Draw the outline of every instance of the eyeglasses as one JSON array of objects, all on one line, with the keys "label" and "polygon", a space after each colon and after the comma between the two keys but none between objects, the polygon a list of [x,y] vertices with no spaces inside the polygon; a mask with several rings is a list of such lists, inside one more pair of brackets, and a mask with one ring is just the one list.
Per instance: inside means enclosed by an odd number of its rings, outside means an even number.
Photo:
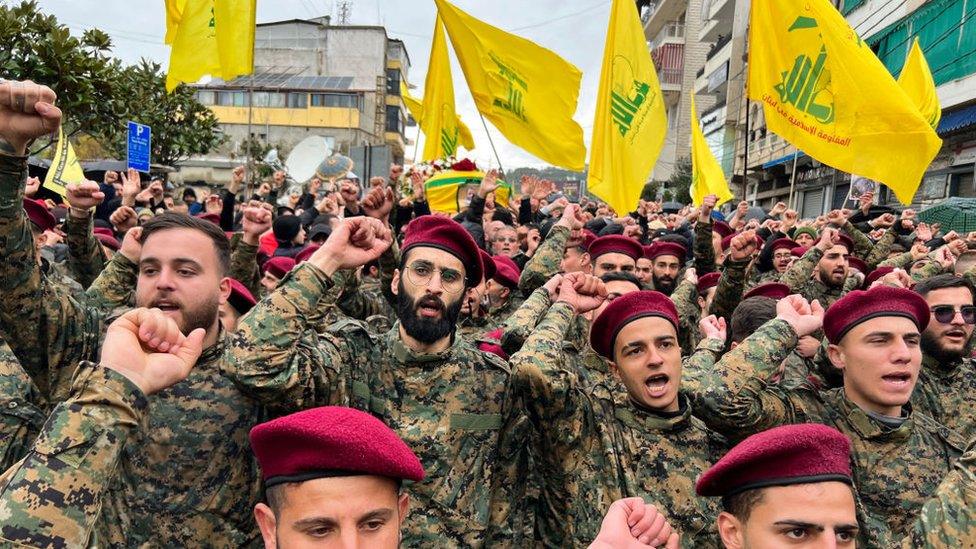
[{"label": "eyeglasses", "polygon": [[972,305],[964,305],[958,308],[951,305],[939,305],[931,308],[935,320],[943,324],[950,324],[956,315],[958,311],[961,315],[965,324],[976,324],[976,306]]},{"label": "eyeglasses", "polygon": [[431,281],[435,272],[439,273],[441,287],[447,292],[453,294],[459,293],[464,289],[465,281],[462,273],[453,269],[443,269],[422,263],[415,263],[405,268],[406,276],[407,280],[413,285],[427,287]]}]

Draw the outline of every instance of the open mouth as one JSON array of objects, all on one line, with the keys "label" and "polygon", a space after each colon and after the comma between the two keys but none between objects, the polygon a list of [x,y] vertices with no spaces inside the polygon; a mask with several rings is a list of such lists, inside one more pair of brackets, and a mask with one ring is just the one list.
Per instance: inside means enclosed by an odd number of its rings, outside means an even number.
[{"label": "open mouth", "polygon": [[426,318],[435,318],[441,315],[444,307],[438,302],[431,300],[426,300],[418,303],[417,309],[419,316]]},{"label": "open mouth", "polygon": [[945,331],[944,336],[951,339],[965,339],[967,334],[962,330],[950,330],[946,332]]},{"label": "open mouth", "polygon": [[176,303],[171,301],[165,300],[160,300],[153,303],[152,306],[153,308],[157,308],[165,312],[169,312],[178,311],[181,307]]},{"label": "open mouth", "polygon": [[882,376],[882,379],[885,384],[894,389],[900,389],[907,388],[911,382],[912,378],[911,374],[907,372],[896,372]]},{"label": "open mouth", "polygon": [[665,396],[670,378],[665,374],[655,374],[645,379],[645,386],[649,394],[653,398],[659,398]]}]

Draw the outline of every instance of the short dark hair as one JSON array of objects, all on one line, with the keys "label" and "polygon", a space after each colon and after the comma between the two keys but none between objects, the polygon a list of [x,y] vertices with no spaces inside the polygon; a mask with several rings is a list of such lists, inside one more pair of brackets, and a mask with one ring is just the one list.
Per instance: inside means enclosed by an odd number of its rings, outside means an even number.
[{"label": "short dark hair", "polygon": [[508,210],[497,208],[494,213],[492,219],[499,221],[508,226],[514,226],[514,220],[512,214]]},{"label": "short dark hair", "polygon": [[971,295],[976,297],[976,288],[967,278],[958,276],[951,273],[946,273],[924,279],[918,282],[913,288],[915,292],[924,297],[932,291],[941,289],[954,288],[965,288],[969,290]]},{"label": "short dark hair", "polygon": [[[299,485],[303,482],[288,482],[273,485],[265,489],[265,499],[268,505],[271,509],[276,519],[280,518],[280,511],[284,506],[286,498],[285,492],[287,487],[294,487]],[[401,494],[403,490],[403,484],[401,480],[397,479],[392,479],[396,484],[397,494]]]},{"label": "short dark hair", "polygon": [[735,308],[732,314],[730,332],[731,342],[741,342],[767,322],[776,317],[776,307],[777,301],[771,298],[763,296],[755,296],[741,301]]},{"label": "short dark hair", "polygon": [[723,511],[730,513],[743,523],[747,521],[754,507],[763,501],[763,488],[756,488],[747,490],[733,495],[722,497],[721,502]]},{"label": "short dark hair", "polygon": [[629,272],[619,271],[613,271],[604,274],[599,278],[605,283],[619,281],[631,282],[639,288],[643,288],[638,278],[633,274]]},{"label": "short dark hair", "polygon": [[164,212],[153,217],[142,225],[142,232],[141,241],[145,242],[154,233],[172,229],[189,229],[196,230],[204,234],[212,240],[218,259],[218,263],[221,269],[221,275],[225,277],[229,270],[230,260],[230,244],[225,234],[220,227],[210,221],[175,212]]}]

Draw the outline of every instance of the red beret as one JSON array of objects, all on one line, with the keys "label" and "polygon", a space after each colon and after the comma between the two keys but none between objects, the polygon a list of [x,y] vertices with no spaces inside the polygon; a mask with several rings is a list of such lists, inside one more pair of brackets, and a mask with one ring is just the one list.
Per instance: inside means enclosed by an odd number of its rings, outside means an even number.
[{"label": "red beret", "polygon": [[496,273],[492,278],[507,288],[514,289],[518,287],[521,271],[516,263],[510,257],[498,255],[492,258],[496,267]]},{"label": "red beret", "polygon": [[56,225],[56,221],[54,217],[43,202],[33,200],[28,198],[23,198],[23,207],[30,222],[37,226],[39,230],[44,231],[52,230]]},{"label": "red beret", "polygon": [[863,284],[863,289],[868,289],[872,283],[890,273],[894,271],[894,268],[889,266],[883,266],[877,268],[867,275]]},{"label": "red beret", "polygon": [[849,267],[856,269],[863,274],[867,274],[867,264],[862,260],[853,256],[848,257]]},{"label": "red beret", "polygon": [[705,274],[698,278],[697,288],[698,294],[704,294],[709,289],[717,286],[722,273],[716,271]]},{"label": "red beret", "polygon": [[320,245],[316,244],[309,244],[297,254],[294,258],[296,265],[301,263],[309,259],[314,253],[314,252],[320,248]]},{"label": "red beret", "polygon": [[641,245],[634,239],[621,235],[607,235],[595,239],[588,248],[590,256],[594,260],[601,255],[609,253],[620,253],[628,256],[635,260],[635,261],[643,256],[644,251]]},{"label": "red beret", "polygon": [[589,230],[585,229],[583,231],[583,247],[588,250],[594,241],[598,238],[596,234]]},{"label": "red beret", "polygon": [[752,435],[735,446],[699,478],[695,486],[697,495],[708,497],[731,496],[751,489],[768,487],[836,481],[852,484],[850,460],[851,446],[847,437],[835,429],[821,424],[806,423],[777,427]]},{"label": "red beret", "polygon": [[590,342],[593,349],[599,354],[609,360],[613,360],[613,344],[618,333],[625,325],[635,320],[646,317],[653,316],[664,318],[673,324],[677,331],[679,322],[676,308],[673,302],[665,295],[656,291],[638,291],[623,295],[613,300],[596,319],[593,323],[590,334]]},{"label": "red beret", "polygon": [[833,344],[839,343],[850,329],[867,320],[878,317],[899,316],[912,320],[920,330],[924,330],[929,321],[930,313],[927,303],[920,295],[908,289],[885,286],[879,286],[869,290],[855,290],[848,293],[829,307],[824,316],[824,333],[829,342]]},{"label": "red beret", "polygon": [[503,333],[503,329],[499,328],[483,335],[483,339],[478,341],[478,347],[480,351],[492,353],[507,361],[510,357],[504,350],[499,343]]},{"label": "red beret", "polygon": [[93,236],[103,245],[115,251],[119,250],[121,246],[118,240],[112,236],[101,233],[97,233]]},{"label": "red beret", "polygon": [[380,420],[365,412],[346,407],[329,406],[309,409],[259,424],[250,430],[250,442],[261,469],[267,487],[286,482],[298,482],[331,476],[374,475],[403,480],[421,481],[424,477],[424,470],[418,458],[396,434]]},{"label": "red beret", "polygon": [[485,281],[493,279],[496,272],[496,265],[491,255],[484,250],[479,248],[479,255],[481,256],[484,272]]},{"label": "red beret", "polygon": [[202,214],[199,214],[197,217],[204,220],[209,221],[213,223],[218,226],[220,226],[220,215],[213,213],[206,213]]},{"label": "red beret", "polygon": [[742,300],[758,296],[771,298],[777,300],[783,299],[792,293],[790,287],[785,284],[777,282],[768,282],[756,286],[747,292],[742,296]]},{"label": "red beret", "polygon": [[453,255],[459,259],[465,267],[467,280],[469,285],[477,285],[482,278],[484,270],[478,246],[471,235],[463,226],[453,220],[431,215],[424,215],[413,220],[406,226],[406,232],[401,250],[401,258],[413,247],[431,247],[440,249]]},{"label": "red beret", "polygon": [[728,236],[734,234],[734,231],[729,224],[723,221],[718,221],[718,220],[713,223],[712,231],[719,234],[723,239]]},{"label": "red beret", "polygon": [[779,238],[772,243],[772,251],[783,249],[791,250],[794,248],[799,246],[796,242],[789,238]]},{"label": "red beret", "polygon": [[278,257],[273,257],[265,262],[262,267],[262,273],[270,273],[277,278],[280,279],[284,278],[296,265],[296,260],[292,258],[280,256]]},{"label": "red beret", "polygon": [[115,237],[113,230],[109,228],[103,227],[94,227],[93,230],[94,235],[99,235],[99,234],[110,237]]},{"label": "red beret", "polygon": [[838,241],[837,245],[841,245],[846,247],[849,254],[853,253],[854,249],[854,244],[852,239],[848,236],[842,233],[838,233]]},{"label": "red beret", "polygon": [[239,314],[244,315],[256,304],[256,300],[248,289],[240,282],[230,277],[231,292],[227,300],[230,304]]},{"label": "red beret", "polygon": [[811,248],[802,246],[798,246],[791,249],[791,254],[796,257],[801,257]]},{"label": "red beret", "polygon": [[664,241],[660,241],[652,244],[647,255],[648,259],[655,260],[657,257],[669,255],[677,257],[679,261],[683,262],[686,257],[687,251],[685,247],[675,242]]}]

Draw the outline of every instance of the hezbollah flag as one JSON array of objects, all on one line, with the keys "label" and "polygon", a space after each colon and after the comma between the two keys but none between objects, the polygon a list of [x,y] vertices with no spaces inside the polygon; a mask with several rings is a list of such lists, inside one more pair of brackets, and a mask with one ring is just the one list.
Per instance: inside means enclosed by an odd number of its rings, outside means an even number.
[{"label": "hezbollah flag", "polygon": [[941,147],[941,141],[926,120],[867,45],[863,42],[828,0],[756,0],[752,6],[749,32],[748,93],[750,98],[762,102],[766,123],[769,129],[822,163],[884,183],[891,188],[902,203],[910,203],[929,164]]},{"label": "hezbollah flag", "polygon": [[457,122],[452,78],[446,41],[440,17],[435,22],[433,41],[425,84],[424,106],[423,115],[420,125],[426,137],[422,156],[422,160],[426,161],[454,156],[458,145],[460,131]]},{"label": "hezbollah flag", "polygon": [[470,16],[445,0],[434,0],[478,109],[488,119],[514,144],[543,160],[560,167],[580,171],[584,168],[585,152],[582,129],[572,118],[577,106],[581,75],[578,69],[551,51],[521,37],[507,33]]},{"label": "hezbollah flag", "polygon": [[[451,169],[441,172],[427,180],[424,184],[426,197],[431,211],[455,214],[466,208],[477,191],[485,172],[477,171],[464,171]],[[512,186],[504,181],[498,180],[498,187],[495,192],[495,201],[496,207],[508,207],[512,194]]]},{"label": "hezbollah flag", "polygon": [[73,183],[81,183],[86,180],[81,166],[70,143],[63,133],[63,129],[59,125],[58,132],[58,139],[54,154],[43,184],[44,187],[64,197],[66,196],[66,185]]},{"label": "hezbollah flag", "polygon": [[942,111],[937,94],[933,76],[916,37],[913,43],[897,82],[909,97],[932,128],[936,128],[941,118]]},{"label": "hezbollah flag", "polygon": [[[401,90],[401,95],[408,110],[418,124],[423,117],[423,106],[422,101],[412,96],[405,82],[401,80],[400,88]],[[459,144],[469,151],[474,150],[474,140],[470,130],[464,122],[457,116],[456,121],[459,133]]]},{"label": "hezbollah flag", "polygon": [[[171,54],[166,84],[167,91],[171,91],[179,84],[185,82],[195,82],[205,75],[209,75],[227,80],[253,72],[253,58],[256,0],[171,0],[167,4],[167,41],[171,40]],[[171,31],[171,25],[177,26]]]},{"label": "hezbollah flag", "polygon": [[706,195],[715,194],[718,198],[717,206],[732,199],[733,195],[728,186],[727,181],[722,169],[709,148],[700,125],[694,101],[694,95],[691,94],[691,139],[692,179],[690,192],[693,205],[700,205]]},{"label": "hezbollah flag", "polygon": [[591,148],[587,188],[606,202],[617,212],[626,212],[635,209],[646,180],[663,147],[667,126],[667,120],[658,78],[650,54],[636,7],[632,0],[613,0],[604,51]]}]

